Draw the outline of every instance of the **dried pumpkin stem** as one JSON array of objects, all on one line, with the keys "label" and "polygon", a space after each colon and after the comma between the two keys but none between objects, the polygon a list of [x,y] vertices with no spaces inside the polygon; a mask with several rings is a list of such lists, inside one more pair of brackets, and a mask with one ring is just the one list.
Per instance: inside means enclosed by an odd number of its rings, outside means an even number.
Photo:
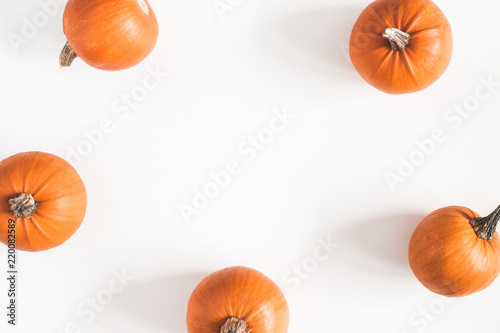
[{"label": "dried pumpkin stem", "polygon": [[396,28],[387,28],[384,32],[382,36],[387,39],[389,40],[392,50],[396,51],[397,50],[404,51],[409,42],[411,36],[407,33],[400,30]]},{"label": "dried pumpkin stem", "polygon": [[39,204],[40,203],[36,201],[31,194],[22,193],[13,198],[8,200],[11,206],[10,210],[13,211],[15,218],[31,218]]},{"label": "dried pumpkin stem", "polygon": [[220,333],[247,333],[246,330],[248,327],[247,322],[246,324],[245,320],[234,317],[229,317],[225,323],[221,328]]},{"label": "dried pumpkin stem", "polygon": [[477,218],[471,220],[470,223],[478,237],[491,242],[493,240],[497,225],[500,219],[500,205],[494,212],[489,215],[485,217],[481,217]]},{"label": "dried pumpkin stem", "polygon": [[70,67],[74,59],[78,57],[77,55],[67,41],[64,47],[61,52],[59,62],[61,68],[64,67]]}]

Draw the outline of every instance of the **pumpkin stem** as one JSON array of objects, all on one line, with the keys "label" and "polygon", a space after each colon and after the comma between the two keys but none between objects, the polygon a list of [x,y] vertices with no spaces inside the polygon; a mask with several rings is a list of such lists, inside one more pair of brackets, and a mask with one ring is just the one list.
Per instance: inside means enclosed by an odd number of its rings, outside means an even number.
[{"label": "pumpkin stem", "polygon": [[70,67],[74,59],[78,57],[77,55],[67,41],[64,47],[61,52],[59,62],[61,68],[64,67]]},{"label": "pumpkin stem", "polygon": [[236,318],[237,317],[229,317],[225,323],[220,329],[220,333],[246,333],[246,330],[248,326],[245,320]]},{"label": "pumpkin stem", "polygon": [[387,28],[384,32],[382,36],[387,39],[389,40],[392,50],[396,51],[397,50],[404,51],[409,42],[411,36],[407,33],[400,30],[396,28]]},{"label": "pumpkin stem", "polygon": [[493,240],[497,225],[500,219],[500,205],[494,212],[489,215],[485,217],[481,217],[477,218],[471,220],[470,223],[474,230],[477,236],[480,238],[491,242]]},{"label": "pumpkin stem", "polygon": [[10,210],[14,212],[14,216],[17,218],[31,218],[39,204],[40,203],[36,201],[31,194],[22,193],[13,198],[8,200],[11,206]]}]

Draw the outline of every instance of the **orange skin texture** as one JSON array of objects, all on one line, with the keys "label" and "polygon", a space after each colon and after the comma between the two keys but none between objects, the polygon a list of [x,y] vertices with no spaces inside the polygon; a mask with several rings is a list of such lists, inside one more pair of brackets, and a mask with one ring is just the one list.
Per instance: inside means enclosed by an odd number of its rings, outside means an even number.
[{"label": "orange skin texture", "polygon": [[247,330],[251,330],[252,333],[287,333],[289,321],[289,311],[285,297],[277,285],[263,274],[256,270],[245,267],[231,267],[216,272],[204,278],[193,292],[188,303],[187,320],[188,333],[220,333],[221,328],[229,317],[234,317],[245,320],[249,326]]},{"label": "orange skin texture", "polygon": [[[361,13],[352,30],[349,49],[351,60],[356,70],[365,81],[377,89],[390,94],[401,94],[417,92],[429,86],[442,76],[451,61],[453,45],[451,27],[443,13],[436,4],[429,0],[377,0],[372,3]],[[411,35],[409,42],[404,51],[392,50],[389,41],[382,36],[386,28],[396,28]]]},{"label": "orange skin texture", "polygon": [[159,29],[156,17],[150,5],[146,2],[149,9],[149,15],[144,12],[137,0],[69,0],[65,8],[63,19],[63,29],[69,44],[80,58],[91,66],[103,70],[122,70],[136,65],[148,56],[154,48],[157,42]]},{"label": "orange skin texture", "polygon": [[[8,245],[8,219],[15,220],[15,249],[34,252],[47,250],[60,245],[66,241],[77,231],[85,216],[87,203],[86,189],[78,174],[68,162],[54,155],[40,152],[27,152],[12,156],[0,162],[0,241]],[[15,218],[10,208],[9,200],[22,193],[30,193],[39,204],[36,211],[31,218]]]},{"label": "orange skin texture", "polygon": [[491,242],[477,237],[469,221],[480,216],[477,213],[467,208],[458,206],[451,206],[436,210],[430,214],[418,225],[411,238],[409,246],[409,262],[412,270],[418,280],[428,289],[440,295],[451,297],[462,297],[478,292],[489,286],[496,278],[500,271],[500,243],[499,236],[496,232]]}]

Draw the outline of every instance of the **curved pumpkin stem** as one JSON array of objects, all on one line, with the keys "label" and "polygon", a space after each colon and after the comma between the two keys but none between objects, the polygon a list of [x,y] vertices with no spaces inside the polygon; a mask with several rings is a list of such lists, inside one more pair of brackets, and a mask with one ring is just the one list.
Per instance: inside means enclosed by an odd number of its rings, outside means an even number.
[{"label": "curved pumpkin stem", "polygon": [[407,33],[400,30],[396,28],[387,28],[384,32],[382,36],[387,39],[389,40],[392,50],[396,51],[397,50],[404,51],[406,47],[409,43],[410,38],[411,38],[410,34]]},{"label": "curved pumpkin stem", "polygon": [[494,212],[489,215],[485,217],[481,217],[477,218],[471,220],[470,223],[474,230],[477,236],[480,238],[491,242],[493,240],[497,225],[500,219],[500,205]]},{"label": "curved pumpkin stem", "polygon": [[14,216],[17,218],[31,218],[39,204],[40,203],[36,201],[31,194],[22,193],[13,198],[8,200],[11,206],[10,210],[14,212]]},{"label": "curved pumpkin stem", "polygon": [[67,41],[64,47],[61,52],[59,60],[60,67],[70,67],[74,59],[78,57],[77,55]]},{"label": "curved pumpkin stem", "polygon": [[237,317],[229,317],[225,323],[221,328],[220,333],[246,333],[246,330],[248,326],[245,320],[236,318]]}]

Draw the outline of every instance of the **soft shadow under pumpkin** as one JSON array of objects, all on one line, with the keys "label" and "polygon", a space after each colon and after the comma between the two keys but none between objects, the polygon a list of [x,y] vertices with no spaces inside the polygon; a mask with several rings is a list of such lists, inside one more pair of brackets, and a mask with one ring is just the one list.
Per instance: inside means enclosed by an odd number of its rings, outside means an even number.
[{"label": "soft shadow under pumpkin", "polygon": [[409,270],[408,253],[408,245],[413,232],[417,226],[426,215],[415,213],[413,214],[390,215],[362,222],[348,227],[340,231],[339,238],[343,239],[343,243],[355,250],[359,251],[363,258],[373,258],[379,261],[385,262],[392,266],[399,272],[406,275],[411,274]]},{"label": "soft shadow under pumpkin", "polygon": [[350,62],[348,46],[352,27],[363,8],[335,8],[329,7],[306,11],[301,11],[294,14],[280,18],[265,27],[266,32],[262,34],[265,49],[279,56],[282,60],[291,62],[294,66],[298,65],[312,70],[323,75],[332,76],[355,80],[358,76]]},{"label": "soft shadow under pumpkin", "polygon": [[189,298],[192,292],[200,282],[209,272],[198,273],[193,271],[192,273],[174,275],[158,279],[140,282],[136,280],[131,283],[122,293],[116,296],[117,300],[117,307],[119,311],[124,313],[127,318],[133,318],[136,323],[147,323],[147,325],[169,332],[186,332],[186,311]]}]

